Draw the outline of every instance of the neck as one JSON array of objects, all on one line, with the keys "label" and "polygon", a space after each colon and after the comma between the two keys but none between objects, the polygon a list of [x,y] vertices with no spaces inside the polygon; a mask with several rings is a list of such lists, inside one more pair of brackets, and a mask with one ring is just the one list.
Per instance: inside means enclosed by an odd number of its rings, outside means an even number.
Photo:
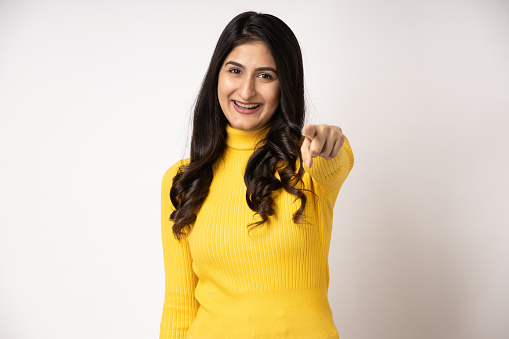
[{"label": "neck", "polygon": [[227,138],[226,143],[229,148],[237,150],[246,150],[253,151],[257,145],[259,141],[265,138],[269,130],[268,126],[265,126],[259,129],[252,131],[247,131],[233,128],[229,123],[226,127],[227,134]]}]

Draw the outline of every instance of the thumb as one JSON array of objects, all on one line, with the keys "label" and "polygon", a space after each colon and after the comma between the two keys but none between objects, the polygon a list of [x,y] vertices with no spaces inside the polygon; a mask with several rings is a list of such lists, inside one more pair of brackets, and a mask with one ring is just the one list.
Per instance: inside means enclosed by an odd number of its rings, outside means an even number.
[{"label": "thumb", "polygon": [[316,134],[317,130],[315,125],[307,124],[304,128],[304,134],[309,141],[312,141]]}]

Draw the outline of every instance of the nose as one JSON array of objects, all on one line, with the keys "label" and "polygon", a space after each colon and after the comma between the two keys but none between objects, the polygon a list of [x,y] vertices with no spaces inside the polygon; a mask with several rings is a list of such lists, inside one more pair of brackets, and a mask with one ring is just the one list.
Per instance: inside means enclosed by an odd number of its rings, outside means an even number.
[{"label": "nose", "polygon": [[247,76],[243,78],[238,90],[240,96],[243,100],[247,100],[255,96],[256,94],[255,82],[253,78],[248,76]]}]

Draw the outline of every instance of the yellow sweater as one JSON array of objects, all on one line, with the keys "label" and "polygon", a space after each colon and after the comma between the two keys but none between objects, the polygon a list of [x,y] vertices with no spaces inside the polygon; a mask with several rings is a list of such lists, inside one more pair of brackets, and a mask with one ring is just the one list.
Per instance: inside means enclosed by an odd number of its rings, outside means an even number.
[{"label": "yellow sweater", "polygon": [[165,297],[159,338],[338,338],[327,296],[329,279],[328,260],[334,203],[341,186],[352,168],[354,159],[351,149],[347,140],[336,158],[329,161],[316,157],[311,170],[304,165],[305,173],[303,179],[306,188],[317,194],[317,199],[308,194],[305,215],[310,224],[298,226],[292,222],[292,215],[300,205],[300,200],[281,189],[275,196],[275,215],[269,217],[268,222],[248,233],[247,225],[254,220],[254,213],[247,205],[245,197],[246,189],[243,178],[246,164],[259,137],[259,131],[249,132],[234,129],[227,125],[227,148],[224,159],[216,164],[209,194],[197,215],[197,219],[187,237],[178,242],[172,234],[172,222],[168,220],[172,209],[169,193],[173,178],[179,166],[188,163],[188,159],[179,161],[165,172],[162,184],[162,236],[165,271]]}]

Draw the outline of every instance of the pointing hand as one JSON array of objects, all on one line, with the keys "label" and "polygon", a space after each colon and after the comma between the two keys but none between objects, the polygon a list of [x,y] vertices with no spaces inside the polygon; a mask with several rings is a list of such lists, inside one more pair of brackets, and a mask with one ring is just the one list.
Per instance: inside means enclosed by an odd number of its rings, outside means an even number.
[{"label": "pointing hand", "polygon": [[327,160],[333,159],[339,152],[344,143],[345,138],[340,127],[327,125],[311,125],[307,124],[304,128],[305,139],[301,147],[301,154],[303,162],[305,162],[309,169],[311,168],[313,163],[313,158],[319,156]]}]

